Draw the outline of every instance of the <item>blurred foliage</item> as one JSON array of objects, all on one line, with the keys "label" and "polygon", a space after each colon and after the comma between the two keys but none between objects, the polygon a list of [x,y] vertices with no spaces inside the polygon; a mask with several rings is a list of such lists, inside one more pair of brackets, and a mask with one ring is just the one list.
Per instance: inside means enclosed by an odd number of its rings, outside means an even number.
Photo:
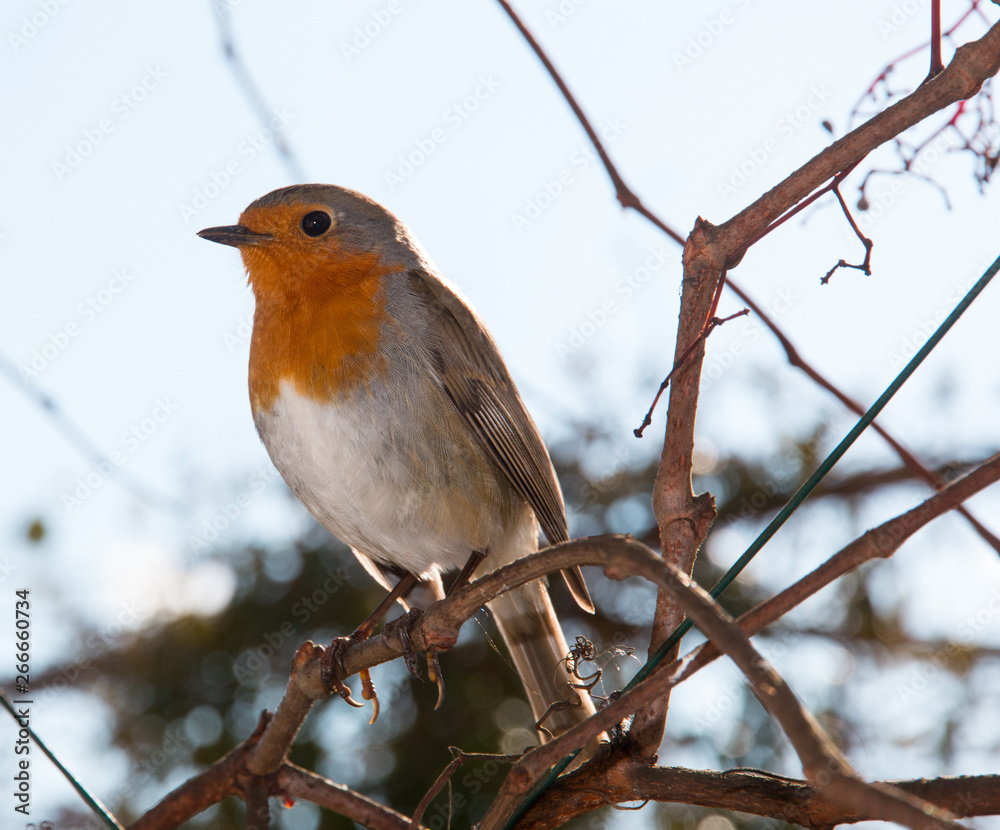
[{"label": "blurred foliage", "polygon": [[[132,820],[170,789],[219,758],[251,733],[263,709],[273,709],[280,699],[293,653],[305,639],[326,640],[354,629],[383,596],[346,549],[317,526],[286,550],[217,550],[213,555],[237,573],[237,588],[228,607],[213,617],[187,616],[158,622],[135,636],[93,649],[94,632],[79,631],[78,651],[91,657],[82,669],[71,664],[50,670],[43,684],[70,678],[73,685],[100,695],[110,715],[112,744],[127,754],[132,772],[116,794],[101,794],[123,820]],[[382,701],[381,720],[369,728],[370,709],[353,711],[334,698],[316,706],[292,752],[291,760],[409,814],[450,759],[449,745],[471,752],[517,752],[531,741],[530,718],[518,681],[486,612],[480,612],[456,647],[441,658],[448,690],[442,708],[434,711],[434,686],[410,678],[398,663],[373,670]],[[577,442],[554,446],[553,452],[576,535],[627,531],[655,547],[658,540],[649,504],[657,459],[615,456],[608,435],[586,428]],[[589,579],[600,613],[594,618],[581,618],[559,583],[552,594],[570,642],[581,632],[599,645],[607,683],[596,690],[605,694],[624,684],[644,654],[655,594],[646,584],[609,582],[595,572]],[[716,495],[719,517],[715,528],[743,522],[759,528],[795,489],[825,451],[817,434],[792,443],[770,464],[720,457],[696,483],[696,491],[709,490]],[[781,639],[791,631],[810,642],[834,641],[849,649],[858,662],[900,649],[912,661],[935,659],[943,645],[917,643],[906,634],[896,608],[878,608],[863,570],[839,583],[842,613],[824,625],[796,629],[785,619],[761,636]],[[779,769],[782,740],[756,701],[742,691],[732,733],[708,747],[719,769],[742,765]],[[507,767],[488,760],[463,767],[428,809],[423,822],[434,830],[448,826],[466,827],[482,814]],[[832,499],[843,505],[893,484],[911,481],[906,471],[895,469],[829,480],[816,499]],[[274,804],[285,828],[348,828],[352,823],[304,804],[286,811]],[[819,717],[844,746],[851,746],[849,701],[833,694]],[[661,826],[693,828],[712,812],[675,805],[659,805]],[[187,826],[236,827],[243,808],[238,800],[232,798]],[[736,615],[762,599],[760,587],[740,580],[726,593],[725,606]],[[945,670],[964,676],[984,657],[996,660],[995,652],[952,649]],[[722,574],[707,555],[700,557],[694,574],[702,585],[712,585]],[[692,725],[675,729],[673,740],[682,745],[704,744],[706,736]],[[943,758],[951,751],[957,726],[956,715],[941,724],[940,745]],[[729,815],[727,827],[774,826],[776,822]],[[27,528],[30,539],[43,540],[46,531],[40,519]],[[616,657],[615,646],[635,646],[638,658]],[[598,827],[600,814],[581,819],[581,827]],[[75,826],[67,813],[60,826]],[[594,458],[605,460],[595,472]]]}]

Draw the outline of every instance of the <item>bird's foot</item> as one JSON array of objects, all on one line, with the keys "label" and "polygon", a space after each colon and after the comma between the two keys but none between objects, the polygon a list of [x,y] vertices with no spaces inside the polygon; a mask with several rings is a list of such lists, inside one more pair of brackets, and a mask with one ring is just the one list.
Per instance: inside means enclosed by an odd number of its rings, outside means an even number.
[{"label": "bird's foot", "polygon": [[[411,633],[414,625],[418,623],[423,615],[422,609],[413,608],[401,617],[383,626],[381,636],[386,637],[397,636],[402,644],[404,660],[408,671],[413,678],[420,680],[424,679],[420,676],[417,654],[412,644]],[[438,698],[434,709],[440,708],[445,694],[445,684],[436,652],[430,651],[425,653],[428,679],[436,684],[438,692]]]},{"label": "bird's foot", "polygon": [[[326,649],[323,655],[321,666],[321,678],[327,689],[338,694],[350,705],[357,708],[363,708],[364,704],[353,699],[349,688],[341,679],[346,673],[343,664],[343,656],[347,649],[367,638],[367,634],[356,632],[348,637],[336,637]],[[362,698],[372,702],[373,712],[370,725],[377,720],[380,710],[380,703],[369,670],[364,668],[358,673],[362,686]]]}]

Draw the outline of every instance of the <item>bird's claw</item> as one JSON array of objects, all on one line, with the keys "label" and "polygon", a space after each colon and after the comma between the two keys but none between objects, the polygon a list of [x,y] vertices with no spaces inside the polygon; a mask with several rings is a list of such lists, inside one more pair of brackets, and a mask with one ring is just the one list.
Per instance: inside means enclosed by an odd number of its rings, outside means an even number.
[{"label": "bird's claw", "polygon": [[417,608],[412,608],[407,613],[383,626],[381,636],[387,638],[393,635],[398,636],[402,647],[404,661],[410,675],[416,679],[421,680],[416,653],[412,645],[410,632],[413,626],[420,618],[423,612]]},{"label": "bird's claw", "polygon": [[380,712],[380,704],[369,669],[364,669],[359,672],[359,677],[362,684],[362,696],[364,699],[372,702],[373,710],[369,725],[375,724]]},{"label": "bird's claw", "polygon": [[[419,608],[412,608],[407,613],[382,627],[382,636],[398,636],[402,646],[404,661],[410,675],[416,679],[423,680],[420,674],[417,654],[412,644],[411,633],[412,628],[419,620],[423,613]],[[438,658],[437,653],[429,651],[426,655],[427,678],[436,684],[438,692],[438,698],[434,709],[439,708],[444,700],[445,690],[445,685]]]},{"label": "bird's claw", "polygon": [[445,685],[437,653],[428,651],[427,656],[427,669],[428,679],[437,684],[438,698],[434,708],[437,709],[442,705],[445,695]]},{"label": "bird's claw", "polygon": [[[324,652],[321,664],[321,678],[327,689],[338,694],[346,703],[356,708],[364,708],[365,704],[354,699],[349,688],[341,679],[344,675],[343,656],[346,649],[364,639],[352,635],[347,637],[338,637],[333,640]],[[368,669],[363,669],[359,673],[362,685],[362,698],[372,701],[373,713],[370,723],[374,723],[378,717],[380,706],[376,691]]]}]

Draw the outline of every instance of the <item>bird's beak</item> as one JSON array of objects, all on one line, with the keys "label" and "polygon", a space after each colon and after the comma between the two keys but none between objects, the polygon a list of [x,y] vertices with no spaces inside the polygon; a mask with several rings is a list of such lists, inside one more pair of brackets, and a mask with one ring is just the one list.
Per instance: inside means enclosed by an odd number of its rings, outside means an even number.
[{"label": "bird's beak", "polygon": [[197,235],[210,241],[239,248],[246,246],[259,246],[273,239],[272,235],[254,232],[242,225],[238,225],[214,227],[201,230]]}]

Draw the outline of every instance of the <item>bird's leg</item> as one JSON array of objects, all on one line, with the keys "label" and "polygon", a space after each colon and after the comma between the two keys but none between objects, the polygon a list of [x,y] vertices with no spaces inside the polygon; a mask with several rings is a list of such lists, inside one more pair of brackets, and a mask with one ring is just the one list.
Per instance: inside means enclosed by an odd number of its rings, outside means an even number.
[{"label": "bird's leg", "polygon": [[452,594],[457,590],[465,586],[470,581],[472,574],[481,562],[488,556],[486,551],[473,550],[464,566],[450,587],[447,592],[446,597]]},{"label": "bird's leg", "polygon": [[[376,627],[395,602],[411,590],[418,581],[418,577],[410,573],[406,573],[375,609],[349,636],[335,638],[324,652],[321,669],[321,677],[327,688],[338,693],[347,703],[360,709],[365,705],[354,700],[349,689],[341,679],[345,672],[343,664],[343,655],[346,649],[369,638]],[[378,716],[380,707],[376,691],[368,669],[363,669],[359,673],[362,685],[362,695],[365,700],[371,700],[373,705],[373,714],[370,723],[374,723]]]},{"label": "bird's leg", "polygon": [[375,628],[391,608],[393,604],[408,593],[419,581],[418,577],[411,573],[406,573],[369,616],[366,620],[362,622],[351,636],[358,643],[370,637]]},{"label": "bird's leg", "polygon": [[[464,566],[449,588],[446,597],[451,595],[457,590],[468,584],[474,571],[486,557],[487,551],[473,550]],[[438,698],[434,709],[439,708],[444,700],[445,690],[443,675],[441,671],[438,657],[436,652],[427,652],[427,666],[428,678],[437,685],[438,693]]]},{"label": "bird's leg", "polygon": [[[422,614],[421,609],[413,608],[405,615],[383,627],[382,636],[398,635],[403,648],[403,656],[409,673],[416,679],[421,679],[416,658],[410,640],[410,631]],[[486,551],[474,550],[447,592],[447,597],[468,583],[474,571],[487,555]],[[435,708],[439,708],[444,699],[445,687],[437,653],[433,651],[426,651],[427,674],[429,679],[437,685],[438,697]]]}]

